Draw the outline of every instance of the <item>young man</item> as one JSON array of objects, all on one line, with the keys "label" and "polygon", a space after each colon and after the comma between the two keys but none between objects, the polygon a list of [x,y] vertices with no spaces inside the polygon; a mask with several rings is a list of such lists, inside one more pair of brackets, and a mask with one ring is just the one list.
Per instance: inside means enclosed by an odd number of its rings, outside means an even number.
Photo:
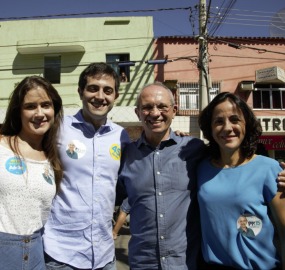
[{"label": "young man", "polygon": [[154,270],[158,269],[177,270],[195,269],[196,257],[200,242],[199,225],[199,219],[197,214],[196,195],[195,189],[196,183],[195,177],[196,165],[203,151],[204,144],[201,140],[190,137],[178,137],[171,131],[170,126],[177,110],[171,91],[160,83],[154,83],[143,87],[137,99],[137,107],[135,111],[143,126],[143,132],[139,140],[128,145],[124,151],[118,184],[122,184],[126,191],[131,209],[130,213],[131,227],[131,238],[129,244],[129,262],[131,270]]},{"label": "young man", "polygon": [[[112,220],[115,198],[115,189],[120,163],[121,151],[129,141],[129,137],[124,129],[107,119],[108,112],[113,108],[114,102],[118,96],[119,84],[119,77],[111,67],[103,63],[92,63],[80,74],[78,91],[82,104],[82,109],[73,116],[66,116],[58,138],[58,147],[64,170],[63,180],[61,185],[61,189],[54,199],[50,216],[44,230],[44,247],[46,254],[46,263],[47,269],[60,269],[64,270],[79,269],[94,269],[111,270],[115,269],[115,255],[114,243],[112,235]],[[72,158],[67,152],[71,140],[76,148],[77,154],[77,159]]]}]

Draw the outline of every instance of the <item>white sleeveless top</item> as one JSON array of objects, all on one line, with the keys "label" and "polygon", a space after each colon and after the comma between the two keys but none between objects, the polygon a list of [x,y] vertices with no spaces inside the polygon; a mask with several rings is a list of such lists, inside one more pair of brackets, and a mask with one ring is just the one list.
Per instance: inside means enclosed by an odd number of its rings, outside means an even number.
[{"label": "white sleeveless top", "polygon": [[37,161],[29,159],[25,159],[18,157],[9,149],[1,145],[0,146],[0,232],[22,235],[29,235],[37,231],[43,227],[49,215],[51,203],[56,191],[54,172],[48,161]]}]

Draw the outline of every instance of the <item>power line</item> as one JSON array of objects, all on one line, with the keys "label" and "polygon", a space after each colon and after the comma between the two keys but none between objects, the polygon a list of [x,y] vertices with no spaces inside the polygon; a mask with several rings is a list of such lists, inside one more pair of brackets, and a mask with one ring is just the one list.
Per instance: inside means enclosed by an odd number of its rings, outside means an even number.
[{"label": "power line", "polygon": [[284,59],[280,58],[278,59],[274,59],[267,57],[262,57],[258,56],[258,57],[240,56],[226,55],[213,54],[209,55],[212,57],[216,57],[231,58],[244,59],[248,59],[265,60],[274,60],[274,62],[281,62],[285,61],[285,57]]},{"label": "power line", "polygon": [[[272,15],[277,13],[276,12],[260,11],[255,10],[251,10],[233,9],[232,7],[234,3],[233,0],[231,0],[230,4],[226,7],[224,7],[225,0],[219,8],[218,13],[212,12],[208,12],[213,16],[207,16],[208,20],[213,19],[210,26],[209,35],[212,37],[219,27],[224,24],[234,24],[244,26],[254,26],[263,27],[268,25],[260,24],[253,24],[252,22],[262,22],[261,18],[268,18]],[[197,12],[198,4],[193,7],[184,7],[164,8],[156,9],[134,10],[110,11],[97,12],[79,13],[71,13],[48,15],[26,16],[18,17],[14,17],[0,18],[0,21],[7,20],[35,19],[46,18],[66,17],[79,16],[88,16],[95,15],[114,14],[131,13],[148,12],[154,12],[171,11],[188,10],[190,11],[189,20],[192,28],[193,36],[195,36],[195,19],[197,19]],[[234,23],[228,22],[232,20],[239,21],[238,17],[251,17],[250,22],[245,24],[243,23]],[[209,5],[208,10],[216,10],[218,9]],[[231,17],[228,16],[231,9],[231,11]],[[236,13],[232,13],[233,12],[240,12],[243,14]],[[256,16],[259,19],[252,19]],[[278,25],[282,30],[283,26]],[[274,24],[274,20],[269,22]],[[250,15],[245,14],[247,11]],[[262,16],[263,13],[267,16]],[[223,13],[225,15],[220,15]]]},{"label": "power line", "polygon": [[[239,14],[231,14],[231,17],[228,18],[228,20],[236,19],[241,18],[240,20],[244,20],[261,21],[276,21],[272,19],[271,18],[273,17],[266,16],[262,16],[264,17],[260,16],[253,15]],[[217,14],[214,14],[216,16],[211,16],[211,18],[217,18],[221,17]],[[210,13],[212,14],[214,13]]]},{"label": "power line", "polygon": [[[172,58],[167,58],[167,62],[169,63],[179,61],[190,61],[193,63],[197,64],[198,57],[196,56],[191,55],[189,56],[178,57]],[[255,59],[259,60],[262,59],[264,60],[269,59],[267,60],[272,60],[272,58],[264,57],[255,57],[243,56],[227,55],[211,54],[210,57],[214,57],[235,58]],[[24,67],[10,68],[0,68],[0,72],[3,71],[12,71],[29,70],[44,69],[44,66],[32,66],[28,67],[26,66],[22,66]],[[91,63],[81,63],[83,64],[73,65],[67,65],[61,66],[62,69],[69,68],[80,67],[84,67],[89,65]],[[129,62],[139,63],[141,64],[145,62],[144,60],[135,60]],[[271,51],[266,50],[265,52],[275,53],[279,53],[280,54],[285,55],[285,53],[283,53]],[[285,61],[285,57],[284,59],[275,59],[275,61],[280,62],[281,62]],[[245,46],[243,46],[249,49],[253,49],[258,50],[258,48],[254,48]],[[106,62],[109,64],[118,64],[118,62]],[[217,40],[223,43],[228,43],[222,40]],[[166,59],[166,55],[165,57],[162,57],[162,59]]]},{"label": "power line", "polygon": [[227,18],[231,10],[236,2],[236,0],[231,0],[227,6],[224,12],[221,16],[220,20],[218,21],[217,22],[211,30],[211,26],[210,25],[209,35],[213,36],[218,29],[221,25]]},{"label": "power line", "polygon": [[[226,1],[224,0],[220,8],[210,6],[210,1],[208,8],[212,10],[207,17],[207,22],[208,20],[210,26],[209,29],[209,36],[213,36],[219,27],[223,25],[230,25],[251,26],[264,27],[269,25],[263,24],[267,22],[273,24],[276,22],[279,23],[279,26],[282,30],[283,25],[280,26],[280,21],[271,16],[276,12],[267,12],[263,11],[234,9],[232,8],[228,9],[224,6]],[[195,20],[198,20],[198,15],[196,11],[197,7],[195,5],[195,9],[190,10],[190,21],[192,28],[193,32],[193,36],[195,36],[194,30],[195,28]],[[228,12],[231,11],[226,17],[224,13]],[[233,1],[227,6],[233,5]],[[285,22],[284,25],[285,28]]]},{"label": "power line", "polygon": [[270,25],[266,24],[257,24],[247,23],[243,23],[227,22],[222,23],[225,25],[233,25],[246,26],[250,26],[263,27],[267,27]]},{"label": "power line", "polygon": [[257,52],[268,53],[273,53],[278,54],[285,55],[285,52],[281,52],[269,50],[267,49],[254,47],[242,45],[237,43],[234,43],[220,39],[214,38],[210,38],[208,39],[212,39],[212,40],[227,44],[227,45],[236,49],[240,49],[244,48],[259,51]]},{"label": "power line", "polygon": [[[232,9],[232,11],[236,11],[244,13],[244,12],[248,12],[252,14],[253,13],[259,13],[270,14],[274,15],[276,12],[269,11],[265,11],[251,10],[236,9]],[[212,9],[216,9],[218,8],[212,7]],[[219,8],[222,10],[223,10],[223,8]]]},{"label": "power line", "polygon": [[[79,40],[61,41],[52,42],[36,43],[30,43],[22,44],[20,45],[16,44],[0,45],[0,48],[18,47],[29,46],[35,46],[46,45],[48,46],[58,44],[58,45],[65,44],[75,43],[88,42],[98,42],[103,41],[101,42],[110,41],[129,40],[133,40],[144,39],[142,40],[148,39],[152,39],[152,37],[137,37],[133,38],[118,38],[102,39],[84,40],[85,41]],[[134,47],[133,44],[132,46],[126,47],[124,48]],[[138,47],[138,44],[137,46],[135,47]],[[143,46],[141,45],[139,45],[139,46]]]},{"label": "power line", "polygon": [[[228,18],[228,20],[241,20],[246,21],[244,20],[259,22],[280,22],[280,21],[274,18],[267,16],[262,16],[264,17],[254,15],[238,14],[231,14],[231,17]],[[211,18],[219,18],[220,16],[218,14],[210,13],[215,15],[216,16],[211,16]],[[285,26],[285,21],[284,24]],[[242,18],[239,18],[240,17]],[[248,18],[249,17],[251,18]]]},{"label": "power line", "polygon": [[138,10],[134,10],[114,11],[108,11],[98,12],[78,13],[56,14],[52,15],[44,15],[30,16],[14,17],[0,18],[0,22],[2,20],[14,20],[29,19],[48,18],[61,17],[80,16],[100,15],[109,14],[113,14],[130,13],[149,12],[155,12],[168,11],[187,10],[191,9],[191,7],[178,7],[174,8],[166,8],[154,9]]}]

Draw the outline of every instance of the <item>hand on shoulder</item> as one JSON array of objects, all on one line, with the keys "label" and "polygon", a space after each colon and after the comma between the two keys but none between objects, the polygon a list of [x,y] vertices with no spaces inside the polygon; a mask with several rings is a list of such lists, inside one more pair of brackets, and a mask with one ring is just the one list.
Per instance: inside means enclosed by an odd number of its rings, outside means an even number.
[{"label": "hand on shoulder", "polygon": [[277,178],[278,182],[278,186],[280,187],[284,187],[285,189],[285,162],[280,162],[280,164],[283,169],[283,171],[281,171],[278,175],[278,180]]}]

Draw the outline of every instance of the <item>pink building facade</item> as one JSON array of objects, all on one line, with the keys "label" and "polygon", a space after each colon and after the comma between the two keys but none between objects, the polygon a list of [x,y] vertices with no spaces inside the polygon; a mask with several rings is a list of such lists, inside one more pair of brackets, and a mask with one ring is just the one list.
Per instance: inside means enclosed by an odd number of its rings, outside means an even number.
[{"label": "pink building facade", "polygon": [[[210,99],[214,97],[218,92],[229,91],[234,93],[242,97],[254,111],[256,115],[261,122],[263,129],[263,134],[260,141],[266,149],[268,154],[272,157],[279,160],[285,160],[285,61],[285,38],[249,38],[227,37],[216,37],[208,40],[209,94]],[[198,93],[199,85],[199,70],[197,66],[199,54],[199,45],[197,39],[189,37],[161,37],[155,40],[154,55],[153,59],[167,59],[167,63],[155,65],[154,70],[156,80],[164,82],[173,89],[179,109],[178,115],[188,115],[193,118],[197,117],[199,110],[199,97]]]}]

